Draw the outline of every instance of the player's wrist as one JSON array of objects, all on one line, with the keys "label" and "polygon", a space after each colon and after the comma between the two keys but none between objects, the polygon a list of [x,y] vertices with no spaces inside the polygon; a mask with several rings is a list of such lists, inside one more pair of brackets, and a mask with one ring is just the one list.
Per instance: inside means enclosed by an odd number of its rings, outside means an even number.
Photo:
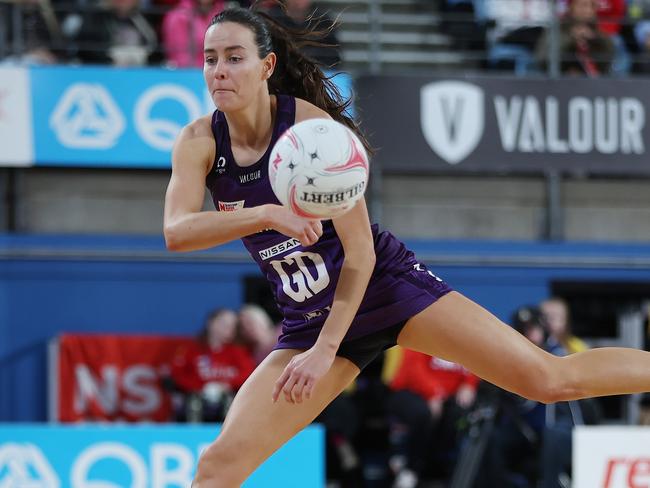
[{"label": "player's wrist", "polygon": [[314,346],[317,349],[325,353],[335,355],[338,350],[340,343],[332,339],[324,337],[319,337],[316,342]]},{"label": "player's wrist", "polygon": [[270,204],[265,204],[258,207],[254,207],[258,210],[258,220],[261,225],[262,229],[274,229],[275,227],[276,219],[274,218],[275,214],[275,209],[276,205]]}]

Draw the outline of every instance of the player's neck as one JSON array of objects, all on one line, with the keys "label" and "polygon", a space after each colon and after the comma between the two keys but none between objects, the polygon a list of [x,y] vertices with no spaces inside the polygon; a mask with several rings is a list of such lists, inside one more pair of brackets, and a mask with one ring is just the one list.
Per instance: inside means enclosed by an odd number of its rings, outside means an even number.
[{"label": "player's neck", "polygon": [[272,97],[265,91],[259,95],[257,101],[251,104],[243,110],[226,114],[231,140],[231,144],[241,147],[259,148],[268,145],[269,137],[273,127],[273,113],[275,112],[276,98]]}]

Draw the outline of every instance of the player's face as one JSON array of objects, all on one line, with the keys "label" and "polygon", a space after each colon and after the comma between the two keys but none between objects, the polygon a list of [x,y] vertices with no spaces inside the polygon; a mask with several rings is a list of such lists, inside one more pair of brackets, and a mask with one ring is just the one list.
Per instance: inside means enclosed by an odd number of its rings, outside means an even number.
[{"label": "player's face", "polygon": [[204,77],[209,91],[213,100],[219,109],[224,112],[239,110],[248,106],[255,97],[262,89],[267,91],[266,82],[272,71],[274,57],[272,53],[264,59],[260,59],[252,30],[245,26],[232,22],[225,22],[211,26],[207,31],[204,40]]}]

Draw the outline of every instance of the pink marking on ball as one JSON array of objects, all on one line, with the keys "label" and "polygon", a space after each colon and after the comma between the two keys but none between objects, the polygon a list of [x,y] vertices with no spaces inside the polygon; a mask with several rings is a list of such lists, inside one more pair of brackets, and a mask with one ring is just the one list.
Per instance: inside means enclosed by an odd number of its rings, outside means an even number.
[{"label": "pink marking on ball", "polygon": [[338,172],[345,171],[350,169],[359,167],[363,168],[367,173],[368,169],[368,162],[366,157],[363,151],[359,150],[355,140],[352,136],[348,134],[349,141],[352,149],[351,154],[349,158],[344,164],[327,168],[327,171]]},{"label": "pink marking on ball", "polygon": [[320,219],[321,217],[307,212],[300,208],[298,205],[296,197],[296,186],[292,185],[290,189],[289,199],[290,207],[293,213],[301,217],[309,219]]}]

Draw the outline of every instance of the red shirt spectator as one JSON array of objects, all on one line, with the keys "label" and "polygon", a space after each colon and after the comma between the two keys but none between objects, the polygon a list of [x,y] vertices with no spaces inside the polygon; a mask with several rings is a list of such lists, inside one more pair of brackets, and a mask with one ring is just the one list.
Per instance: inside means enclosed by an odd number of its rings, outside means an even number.
[{"label": "red shirt spectator", "polygon": [[428,400],[433,398],[443,400],[457,393],[462,387],[470,389],[475,392],[479,379],[462,366],[436,357],[409,350],[405,350],[402,363],[391,384],[393,390],[406,389],[414,392]]},{"label": "red shirt spectator", "polygon": [[172,377],[177,385],[186,392],[200,392],[207,383],[215,382],[227,385],[233,391],[238,390],[254,369],[254,362],[247,349],[242,346],[231,344],[227,344],[216,350],[210,349],[207,345],[203,346],[197,344],[179,351],[172,364]]},{"label": "red shirt spectator", "polygon": [[184,347],[178,351],[172,363],[171,376],[177,387],[187,393],[201,392],[206,384],[217,383],[228,390],[233,392],[240,388],[246,379],[254,369],[254,362],[252,357],[245,347],[233,343],[237,325],[237,316],[233,311],[225,309],[219,309],[210,314],[196,344],[189,347]]},{"label": "red shirt spectator", "polygon": [[610,36],[618,34],[620,31],[625,14],[626,8],[625,0],[596,0],[597,10],[597,16],[599,20],[599,29]]}]

